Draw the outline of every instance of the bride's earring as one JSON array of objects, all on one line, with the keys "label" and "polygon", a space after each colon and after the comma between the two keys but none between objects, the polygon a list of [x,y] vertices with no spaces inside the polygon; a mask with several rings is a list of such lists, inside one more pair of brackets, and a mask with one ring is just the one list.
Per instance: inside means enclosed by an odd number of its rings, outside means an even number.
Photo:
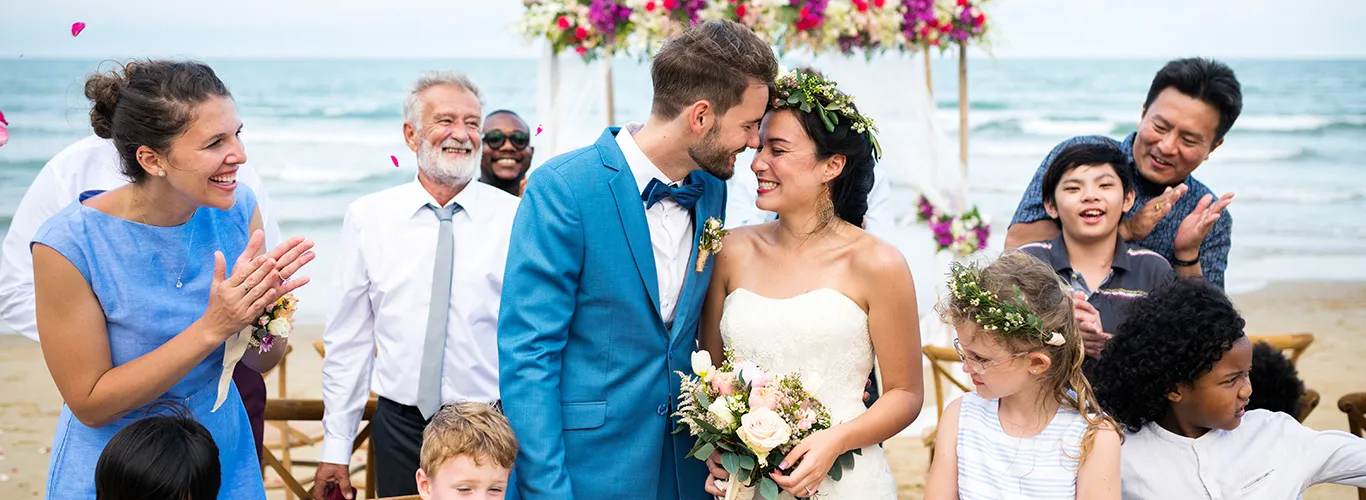
[{"label": "bride's earring", "polygon": [[819,213],[819,217],[822,224],[823,225],[834,217],[834,212],[833,201],[829,184],[826,184],[821,197],[822,210]]}]

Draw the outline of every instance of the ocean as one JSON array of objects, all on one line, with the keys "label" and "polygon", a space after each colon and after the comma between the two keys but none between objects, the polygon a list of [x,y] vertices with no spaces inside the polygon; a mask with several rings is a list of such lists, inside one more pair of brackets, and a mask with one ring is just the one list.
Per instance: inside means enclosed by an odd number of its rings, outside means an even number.
[{"label": "ocean", "polygon": [[[1231,60],[1244,89],[1244,111],[1224,143],[1194,175],[1217,192],[1236,192],[1230,211],[1235,219],[1227,285],[1231,292],[1250,291],[1279,280],[1366,280],[1366,149],[1366,61],[1303,61]],[[261,173],[284,235],[305,235],[318,241],[319,258],[306,272],[315,282],[301,290],[301,321],[322,322],[330,301],[331,256],[346,204],[362,195],[411,180],[415,163],[401,138],[401,103],[407,84],[424,69],[456,69],[466,72],[484,88],[487,109],[515,109],[535,128],[537,60],[207,60],[233,91],[242,117],[250,164]],[[970,197],[994,221],[992,246],[997,249],[1023,189],[1046,153],[1061,139],[1080,134],[1102,134],[1121,139],[1136,127],[1148,84],[1162,60],[972,60],[969,67]],[[21,196],[45,162],[60,149],[90,133],[83,83],[86,74],[114,65],[101,61],[0,59],[0,108],[10,123],[10,143],[0,149],[0,234],[5,233]],[[651,103],[648,64],[622,58],[614,63],[616,115],[620,122],[644,119]],[[921,311],[933,300],[934,267],[929,231],[911,222],[885,237],[906,252],[921,287]],[[934,60],[937,115],[956,150],[957,124],[956,60]],[[898,184],[892,188],[897,214],[911,214],[917,192],[912,185]],[[392,166],[389,155],[399,156],[402,168]]]}]

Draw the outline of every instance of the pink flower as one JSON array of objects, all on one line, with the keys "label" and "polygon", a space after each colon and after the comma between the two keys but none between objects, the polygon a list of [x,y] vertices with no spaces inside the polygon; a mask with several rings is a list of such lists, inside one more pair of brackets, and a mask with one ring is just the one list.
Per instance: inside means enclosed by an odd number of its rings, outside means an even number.
[{"label": "pink flower", "polygon": [[571,27],[571,24],[568,18],[564,16],[560,16],[557,21],[557,24],[560,29],[567,29]]},{"label": "pink flower", "polygon": [[579,26],[575,28],[575,37],[581,40],[587,38],[589,33],[587,29],[583,26]]},{"label": "pink flower", "polygon": [[656,4],[653,0],[648,2],[647,2],[644,7],[647,12],[653,12],[656,8]]},{"label": "pink flower", "polygon": [[778,396],[777,391],[770,387],[757,387],[752,390],[748,400],[750,408],[763,408],[772,410],[776,409]]},{"label": "pink flower", "polygon": [[742,3],[736,6],[735,11],[737,17],[742,18],[746,16],[747,10],[745,4]]},{"label": "pink flower", "polygon": [[735,390],[734,375],[729,372],[720,372],[713,374],[711,379],[711,383],[713,387],[719,394],[728,396],[733,394]]},{"label": "pink flower", "polygon": [[586,54],[588,51],[587,47],[582,46],[578,46],[574,49],[576,53],[581,56]]},{"label": "pink flower", "polygon": [[797,424],[798,429],[802,431],[806,431],[810,429],[814,422],[809,419],[804,418],[799,420]]},{"label": "pink flower", "polygon": [[673,10],[677,4],[676,0],[663,0],[662,5],[667,10]]}]

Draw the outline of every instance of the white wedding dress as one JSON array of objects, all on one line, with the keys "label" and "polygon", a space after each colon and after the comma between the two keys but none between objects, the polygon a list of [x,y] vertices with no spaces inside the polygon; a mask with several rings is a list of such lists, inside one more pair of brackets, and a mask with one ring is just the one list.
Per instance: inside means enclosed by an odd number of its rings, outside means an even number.
[{"label": "white wedding dress", "polygon": [[[851,420],[866,411],[862,398],[874,358],[866,313],[851,299],[834,289],[823,288],[789,298],[767,298],[741,288],[728,295],[724,301],[720,329],[726,346],[732,348],[739,358],[753,362],[770,373],[799,373],[805,389],[826,405],[834,425]],[[840,482],[826,477],[816,496],[828,500],[896,500],[896,485],[882,448],[876,445],[863,448],[853,469],[845,471]],[[792,499],[791,495],[784,493],[779,498]]]}]

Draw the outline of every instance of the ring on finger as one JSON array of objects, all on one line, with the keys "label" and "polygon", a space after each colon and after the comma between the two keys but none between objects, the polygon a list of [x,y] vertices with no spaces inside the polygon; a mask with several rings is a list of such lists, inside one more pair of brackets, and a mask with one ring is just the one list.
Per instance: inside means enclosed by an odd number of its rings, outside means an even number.
[{"label": "ring on finger", "polygon": [[250,293],[252,287],[249,285],[245,283],[242,284],[242,285],[244,289],[245,293]]},{"label": "ring on finger", "polygon": [[1163,207],[1163,203],[1159,202],[1154,207],[1154,212],[1161,212]]},{"label": "ring on finger", "polygon": [[810,487],[806,487],[805,490],[808,496],[814,495],[815,491],[811,488]]}]

